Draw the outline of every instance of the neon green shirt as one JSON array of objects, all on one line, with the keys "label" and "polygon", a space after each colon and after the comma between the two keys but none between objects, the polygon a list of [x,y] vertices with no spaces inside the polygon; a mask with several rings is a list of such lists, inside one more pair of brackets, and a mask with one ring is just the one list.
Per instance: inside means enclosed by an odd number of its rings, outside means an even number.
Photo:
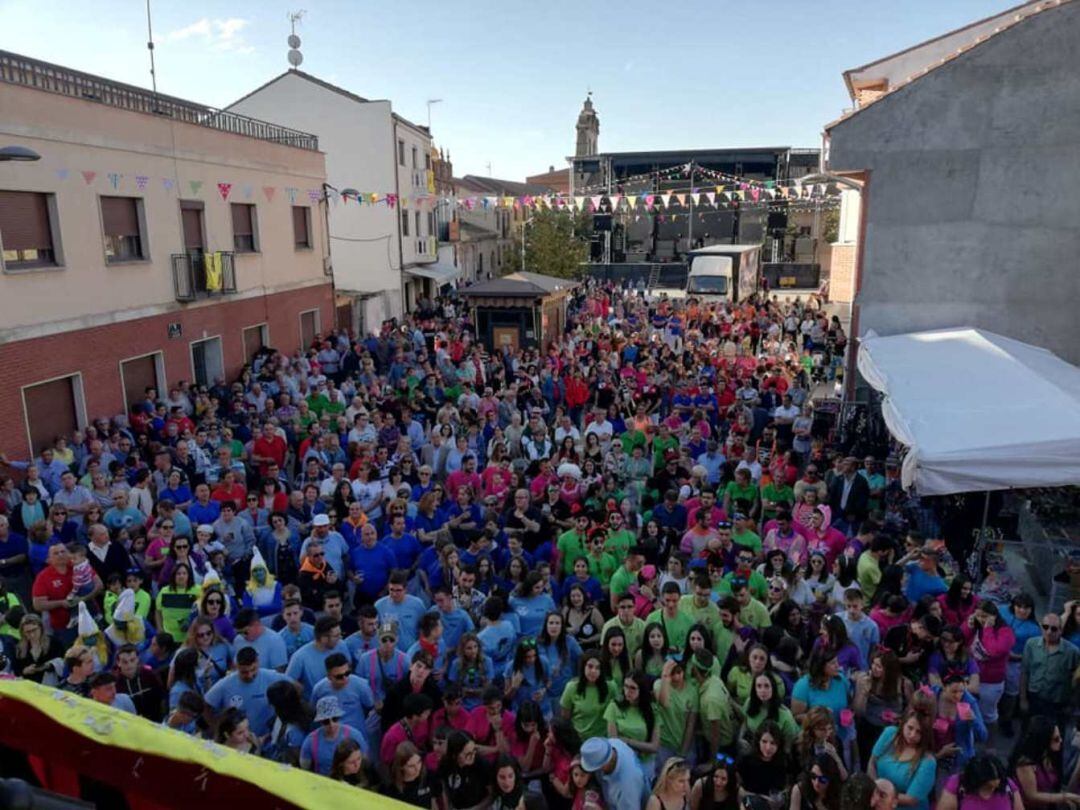
[{"label": "neon green shirt", "polygon": [[607,724],[605,718],[606,707],[616,693],[616,685],[609,681],[607,701],[601,702],[598,688],[594,685],[587,686],[583,694],[579,694],[577,689],[579,678],[573,678],[566,686],[560,699],[560,708],[569,711],[572,724],[582,740],[595,736],[607,737]]}]

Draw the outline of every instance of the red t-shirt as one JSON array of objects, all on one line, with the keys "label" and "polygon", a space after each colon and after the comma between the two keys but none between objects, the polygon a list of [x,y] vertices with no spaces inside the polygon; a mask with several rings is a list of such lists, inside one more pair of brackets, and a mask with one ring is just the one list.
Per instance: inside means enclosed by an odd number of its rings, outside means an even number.
[{"label": "red t-shirt", "polygon": [[[71,565],[64,574],[57,571],[51,566],[46,566],[35,578],[32,589],[32,597],[43,597],[49,600],[64,600],[70,595],[73,589],[73,574]],[[66,628],[71,618],[71,610],[65,606],[49,610],[49,620],[52,630],[60,630]]]}]

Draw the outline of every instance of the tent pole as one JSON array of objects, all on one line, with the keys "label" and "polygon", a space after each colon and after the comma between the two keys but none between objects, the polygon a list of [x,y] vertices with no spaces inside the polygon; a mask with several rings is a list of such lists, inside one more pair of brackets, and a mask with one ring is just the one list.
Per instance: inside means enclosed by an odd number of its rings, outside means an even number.
[{"label": "tent pole", "polygon": [[986,541],[986,534],[988,522],[990,499],[990,490],[984,491],[984,500],[981,526],[975,552],[975,558],[977,562],[977,571],[973,578],[977,580],[976,585],[981,585],[983,578],[983,561],[985,553]]}]

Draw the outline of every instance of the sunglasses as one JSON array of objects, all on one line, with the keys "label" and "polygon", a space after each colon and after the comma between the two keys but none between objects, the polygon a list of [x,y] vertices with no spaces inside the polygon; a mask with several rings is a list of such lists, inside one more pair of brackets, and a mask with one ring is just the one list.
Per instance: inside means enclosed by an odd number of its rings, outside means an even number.
[{"label": "sunglasses", "polygon": [[313,553],[309,555],[311,558],[315,559],[324,558],[326,554],[319,552],[321,553]]},{"label": "sunglasses", "polygon": [[222,600],[218,599],[211,599],[207,600],[205,604],[210,605],[216,605],[220,606],[224,604]]},{"label": "sunglasses", "polygon": [[213,636],[213,633],[210,631],[203,631],[196,633],[196,638],[209,638]]},{"label": "sunglasses", "polygon": [[337,681],[346,680],[352,672],[349,669],[344,672],[330,675],[333,680]]},{"label": "sunglasses", "polygon": [[189,549],[189,545],[187,544],[176,544],[172,547],[176,550],[185,550]]},{"label": "sunglasses", "polygon": [[722,764],[734,766],[735,760],[731,757],[726,754],[718,753],[715,758],[716,762]]},{"label": "sunglasses", "polygon": [[816,784],[823,785],[828,785],[830,781],[829,777],[825,775],[813,775],[813,780]]},{"label": "sunglasses", "polygon": [[1041,626],[1043,630],[1048,631],[1054,632],[1056,631],[1060,631],[1060,626],[1043,623]]}]

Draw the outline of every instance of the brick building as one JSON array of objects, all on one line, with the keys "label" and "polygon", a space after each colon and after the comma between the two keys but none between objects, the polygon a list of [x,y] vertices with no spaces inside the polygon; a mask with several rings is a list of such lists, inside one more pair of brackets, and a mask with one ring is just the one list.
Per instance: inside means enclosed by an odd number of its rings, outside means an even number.
[{"label": "brick building", "polygon": [[181,379],[209,384],[217,377],[232,379],[256,350],[267,344],[292,354],[334,323],[333,298],[322,195],[326,167],[315,136],[0,51],[0,146],[20,145],[41,156],[34,162],[0,162],[0,450],[20,458],[97,417],[122,413],[152,385],[164,393]]}]

